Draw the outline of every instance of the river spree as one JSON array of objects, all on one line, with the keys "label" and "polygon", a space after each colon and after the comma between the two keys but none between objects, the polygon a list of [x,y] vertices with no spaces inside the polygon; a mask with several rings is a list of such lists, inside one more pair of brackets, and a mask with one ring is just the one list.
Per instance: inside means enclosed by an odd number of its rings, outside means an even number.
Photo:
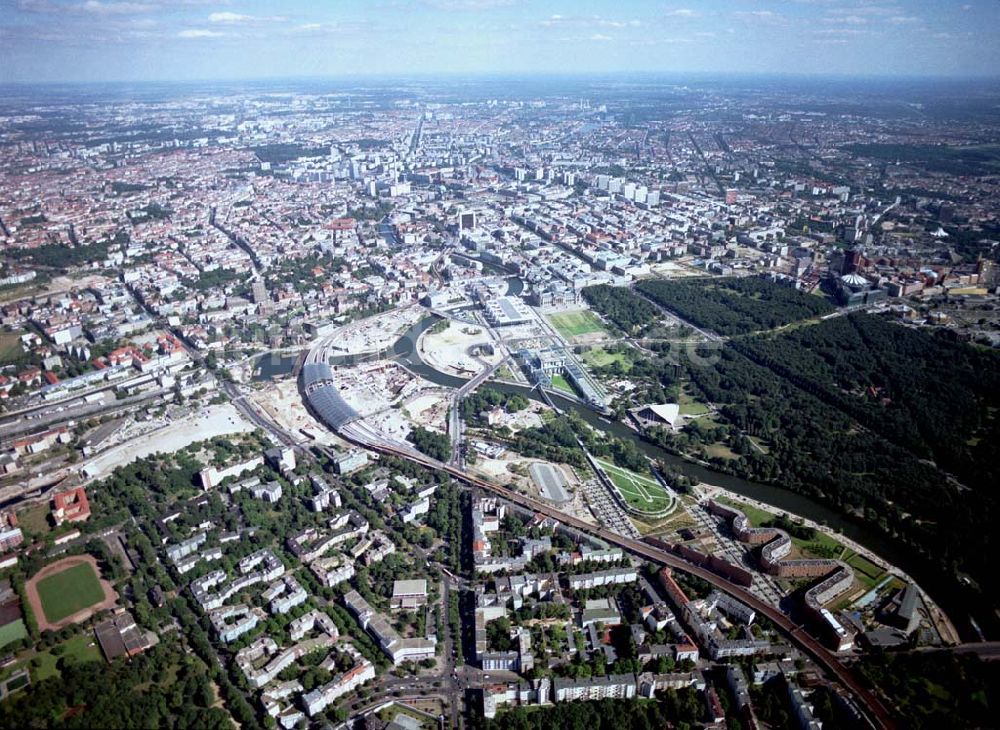
[{"label": "river spree", "polygon": [[[604,418],[582,403],[550,391],[549,395],[559,408],[574,412],[590,425],[611,435],[624,439],[631,439],[649,457],[663,462],[688,477],[772,506],[777,509],[826,526],[863,546],[910,575],[951,618],[959,632],[967,640],[976,640],[968,620],[970,607],[957,583],[945,579],[915,552],[861,521],[848,518],[822,502],[778,486],[751,481],[683,458],[643,439],[638,433],[624,425]],[[393,357],[415,373],[433,383],[455,389],[460,388],[467,380],[442,373],[423,362],[418,353],[416,343],[420,335],[439,320],[434,315],[417,322],[393,347]],[[507,393],[518,393],[538,401],[542,398],[534,388],[515,384],[491,382],[488,386]]]},{"label": "river spree", "polygon": [[[976,607],[964,587],[940,574],[915,552],[864,522],[846,517],[823,502],[778,486],[751,481],[683,458],[645,440],[635,431],[620,423],[604,418],[582,403],[550,391],[549,395],[558,408],[575,413],[593,427],[618,438],[631,439],[648,457],[662,462],[687,477],[766,504],[792,515],[800,516],[826,526],[875,553],[913,578],[950,617],[965,640],[977,640],[968,618]],[[416,344],[420,335],[440,320],[434,315],[428,315],[398,338],[389,353],[380,352],[340,356],[330,360],[333,366],[369,361],[389,356],[426,380],[453,389],[459,389],[468,380],[440,372],[425,363],[419,356]],[[280,356],[265,355],[255,364],[253,380],[258,381],[289,375],[295,366],[296,354]],[[538,401],[542,400],[536,389],[524,385],[492,382],[488,386],[507,393],[517,393]],[[515,293],[520,290],[521,280],[511,275],[508,279],[508,291]],[[979,623],[986,626],[989,622],[988,617],[981,616]]]}]

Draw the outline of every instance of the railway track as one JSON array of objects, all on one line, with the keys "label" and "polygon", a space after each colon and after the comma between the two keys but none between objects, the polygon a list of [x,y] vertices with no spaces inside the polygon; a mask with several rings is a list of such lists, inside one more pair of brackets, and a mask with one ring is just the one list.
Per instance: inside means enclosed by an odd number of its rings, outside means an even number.
[{"label": "railway track", "polygon": [[692,564],[672,553],[638,539],[629,538],[564,513],[543,502],[474,476],[458,468],[434,460],[412,451],[359,439],[348,432],[340,432],[342,437],[358,446],[391,456],[403,458],[430,468],[442,471],[467,484],[497,495],[513,503],[567,525],[579,531],[620,547],[651,562],[682,570],[697,576],[738,599],[769,619],[780,631],[849,690],[867,711],[871,727],[892,730],[897,726],[891,714],[879,699],[858,681],[846,666],[803,628],[777,609],[743,588],[731,583],[705,568]]}]

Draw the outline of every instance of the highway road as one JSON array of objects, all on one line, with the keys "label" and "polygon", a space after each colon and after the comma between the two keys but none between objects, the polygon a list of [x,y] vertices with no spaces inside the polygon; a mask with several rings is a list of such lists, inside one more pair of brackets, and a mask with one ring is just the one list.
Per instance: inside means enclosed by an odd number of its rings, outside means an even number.
[{"label": "highway road", "polygon": [[463,399],[476,389],[497,371],[499,367],[508,361],[507,356],[495,364],[484,369],[453,394],[450,400],[448,419],[448,430],[452,443],[451,447],[452,451],[451,462],[452,466],[459,466],[462,462],[463,434],[463,420],[461,416],[461,406]]}]

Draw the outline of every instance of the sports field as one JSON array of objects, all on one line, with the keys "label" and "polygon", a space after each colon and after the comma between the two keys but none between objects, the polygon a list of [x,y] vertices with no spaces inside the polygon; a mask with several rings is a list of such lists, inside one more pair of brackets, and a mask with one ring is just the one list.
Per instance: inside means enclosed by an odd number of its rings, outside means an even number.
[{"label": "sports field", "polygon": [[36,584],[46,621],[53,625],[83,609],[105,600],[105,595],[92,563],[83,562],[42,579]]},{"label": "sports field", "polygon": [[558,332],[565,338],[571,338],[581,335],[604,332],[604,328],[598,317],[591,312],[586,310],[549,314],[548,319]]},{"label": "sports field", "polygon": [[653,514],[662,514],[673,508],[673,499],[665,489],[656,480],[619,467],[611,463],[599,459],[598,462],[608,475],[621,496],[630,507],[638,512]]}]

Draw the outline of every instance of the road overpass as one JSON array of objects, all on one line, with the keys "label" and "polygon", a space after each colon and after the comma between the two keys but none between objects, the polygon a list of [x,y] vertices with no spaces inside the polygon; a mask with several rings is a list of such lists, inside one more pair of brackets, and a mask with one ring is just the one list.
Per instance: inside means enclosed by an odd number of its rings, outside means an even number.
[{"label": "road overpass", "polygon": [[471,393],[489,378],[504,364],[508,361],[509,357],[505,357],[496,363],[482,370],[473,378],[467,382],[451,396],[448,417],[448,429],[452,444],[452,452],[451,465],[458,465],[462,463],[461,453],[463,438],[463,427],[461,413],[461,404],[465,397]]}]

